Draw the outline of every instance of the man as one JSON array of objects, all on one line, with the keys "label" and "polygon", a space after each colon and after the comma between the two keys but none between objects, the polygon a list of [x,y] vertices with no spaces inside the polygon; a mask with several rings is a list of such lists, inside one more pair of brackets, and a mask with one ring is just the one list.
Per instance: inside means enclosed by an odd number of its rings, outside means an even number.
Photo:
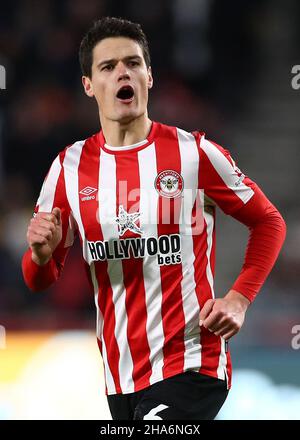
[{"label": "man", "polygon": [[[29,247],[22,262],[25,281],[32,290],[43,290],[58,278],[63,269],[65,257],[77,233],[80,237],[84,257],[94,289],[97,312],[97,340],[104,364],[107,399],[113,419],[214,419],[225,400],[231,385],[231,364],[227,341],[241,329],[249,303],[253,301],[275,262],[285,237],[285,224],[280,214],[254,182],[241,172],[227,150],[206,139],[203,132],[191,133],[150,120],[147,113],[148,93],[153,83],[147,40],[140,26],[125,20],[106,17],[96,22],[83,39],[80,48],[83,87],[87,96],[96,98],[102,130],[85,140],[76,142],[60,153],[54,161],[44,182],[27,235]],[[242,271],[224,298],[215,299],[213,287],[215,247],[215,210],[217,205],[226,213],[248,226],[251,233]]]}]

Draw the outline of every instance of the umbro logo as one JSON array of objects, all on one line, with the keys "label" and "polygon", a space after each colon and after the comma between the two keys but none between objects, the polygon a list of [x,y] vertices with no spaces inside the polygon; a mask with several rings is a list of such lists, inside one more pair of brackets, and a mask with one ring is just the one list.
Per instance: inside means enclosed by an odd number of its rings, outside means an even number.
[{"label": "umbro logo", "polygon": [[85,201],[95,199],[95,195],[90,195],[97,191],[97,189],[89,186],[87,186],[78,193],[81,194],[82,194],[86,197],[82,197],[81,200],[81,201]]},{"label": "umbro logo", "polygon": [[92,187],[88,186],[86,187],[80,191],[80,194],[87,195],[89,195],[95,192],[96,191],[98,190]]}]

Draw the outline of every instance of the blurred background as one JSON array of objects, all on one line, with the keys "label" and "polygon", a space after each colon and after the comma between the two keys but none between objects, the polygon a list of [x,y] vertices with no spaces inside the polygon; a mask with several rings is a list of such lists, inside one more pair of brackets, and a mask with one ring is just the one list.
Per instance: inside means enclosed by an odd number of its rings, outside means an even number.
[{"label": "blurred background", "polygon": [[[83,93],[78,57],[78,49],[81,39],[94,20],[104,15],[120,16],[141,23],[150,43],[154,81],[149,108],[150,118],[188,130],[199,129],[206,132],[206,136],[229,150],[243,172],[257,182],[283,215],[288,227],[287,239],[276,265],[256,300],[248,311],[244,327],[230,342],[233,365],[233,388],[218,418],[287,419],[300,418],[300,338],[296,341],[300,320],[300,203],[299,196],[300,140],[300,90],[292,87],[292,67],[300,64],[300,3],[296,0],[227,0],[159,0],[146,5],[139,0],[116,1],[110,0],[16,0],[1,4],[0,23],[0,64],[6,69],[6,89],[0,91],[0,411],[0,419],[75,418],[111,419],[104,394],[103,365],[96,345],[94,299],[87,282],[78,241],[69,254],[64,272],[57,284],[40,294],[31,294],[23,282],[20,262],[26,247],[26,230],[44,178],[53,159],[65,146],[99,131],[99,124],[96,104]],[[217,222],[216,296],[223,296],[232,285],[241,268],[248,237],[247,229],[219,211]]]}]

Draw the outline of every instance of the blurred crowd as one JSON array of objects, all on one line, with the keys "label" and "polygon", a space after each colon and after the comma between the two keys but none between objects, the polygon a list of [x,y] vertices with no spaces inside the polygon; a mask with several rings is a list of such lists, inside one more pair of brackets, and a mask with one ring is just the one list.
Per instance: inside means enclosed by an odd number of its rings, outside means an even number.
[{"label": "blurred crowd", "polygon": [[[259,36],[262,25],[257,23],[256,18],[263,14],[269,2],[256,0],[223,2],[211,0],[161,0],[146,4],[139,0],[116,1],[110,0],[16,0],[1,4],[0,25],[0,64],[5,66],[7,79],[6,90],[0,90],[0,319],[9,322],[11,327],[60,326],[87,325],[94,310],[93,295],[88,285],[83,267],[78,242],[71,251],[61,280],[41,295],[31,295],[23,282],[20,263],[22,255],[26,248],[26,230],[45,175],[52,161],[59,151],[76,140],[83,139],[99,130],[99,124],[96,104],[84,94],[81,84],[81,75],[78,59],[78,50],[81,39],[94,20],[104,15],[121,16],[140,23],[149,39],[155,87],[151,90],[149,112],[151,119],[179,126],[187,130],[202,129],[211,138],[226,146],[232,141],[227,135],[231,121],[247,109],[247,93],[251,93],[251,86],[260,79],[261,57],[259,49]],[[291,247],[286,255],[287,263],[281,261],[281,271],[287,279],[288,258],[296,258],[294,264],[299,263]],[[298,224],[297,236],[300,241]],[[294,252],[299,256],[298,248]]]}]

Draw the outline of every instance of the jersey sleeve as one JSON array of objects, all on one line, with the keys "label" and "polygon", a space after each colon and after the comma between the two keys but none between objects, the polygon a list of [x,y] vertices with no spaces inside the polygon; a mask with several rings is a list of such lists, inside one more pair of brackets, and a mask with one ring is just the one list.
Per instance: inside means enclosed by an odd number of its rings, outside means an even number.
[{"label": "jersey sleeve", "polygon": [[277,258],[284,241],[286,233],[286,227],[285,222],[278,210],[270,201],[255,182],[254,182],[239,169],[228,151],[212,141],[206,140],[203,133],[198,133],[198,143],[200,151],[199,184],[199,189],[204,192],[204,196],[206,203],[219,206],[223,211],[248,227],[250,232],[243,267],[232,288],[245,296],[250,302],[254,300],[270,272]]},{"label": "jersey sleeve", "polygon": [[51,166],[47,175],[44,180],[34,211],[33,215],[39,212],[51,212],[54,207],[58,207],[61,209],[62,229],[62,240],[54,251],[51,259],[46,265],[42,266],[37,265],[31,258],[32,251],[29,247],[22,258],[22,265],[23,277],[28,287],[35,291],[42,290],[46,288],[58,279],[63,269],[65,260],[68,252],[74,241],[77,231],[77,227],[70,208],[66,193],[63,164],[64,151],[56,157]]},{"label": "jersey sleeve", "polygon": [[247,203],[252,198],[258,186],[251,179],[240,170],[234,160],[231,156],[230,152],[219,145],[206,139],[204,135],[199,134],[198,142],[200,155],[199,178],[199,189],[203,191],[206,201],[210,201],[214,205],[218,205],[225,214],[231,215]]},{"label": "jersey sleeve", "polygon": [[275,263],[284,242],[286,235],[286,225],[282,216],[275,206],[271,203],[262,191],[258,188],[255,194],[247,204],[233,214],[234,218],[245,225],[249,228],[249,236],[243,266],[235,282],[232,287],[232,289],[241,293],[251,302],[253,301],[260,290],[272,269]]}]

